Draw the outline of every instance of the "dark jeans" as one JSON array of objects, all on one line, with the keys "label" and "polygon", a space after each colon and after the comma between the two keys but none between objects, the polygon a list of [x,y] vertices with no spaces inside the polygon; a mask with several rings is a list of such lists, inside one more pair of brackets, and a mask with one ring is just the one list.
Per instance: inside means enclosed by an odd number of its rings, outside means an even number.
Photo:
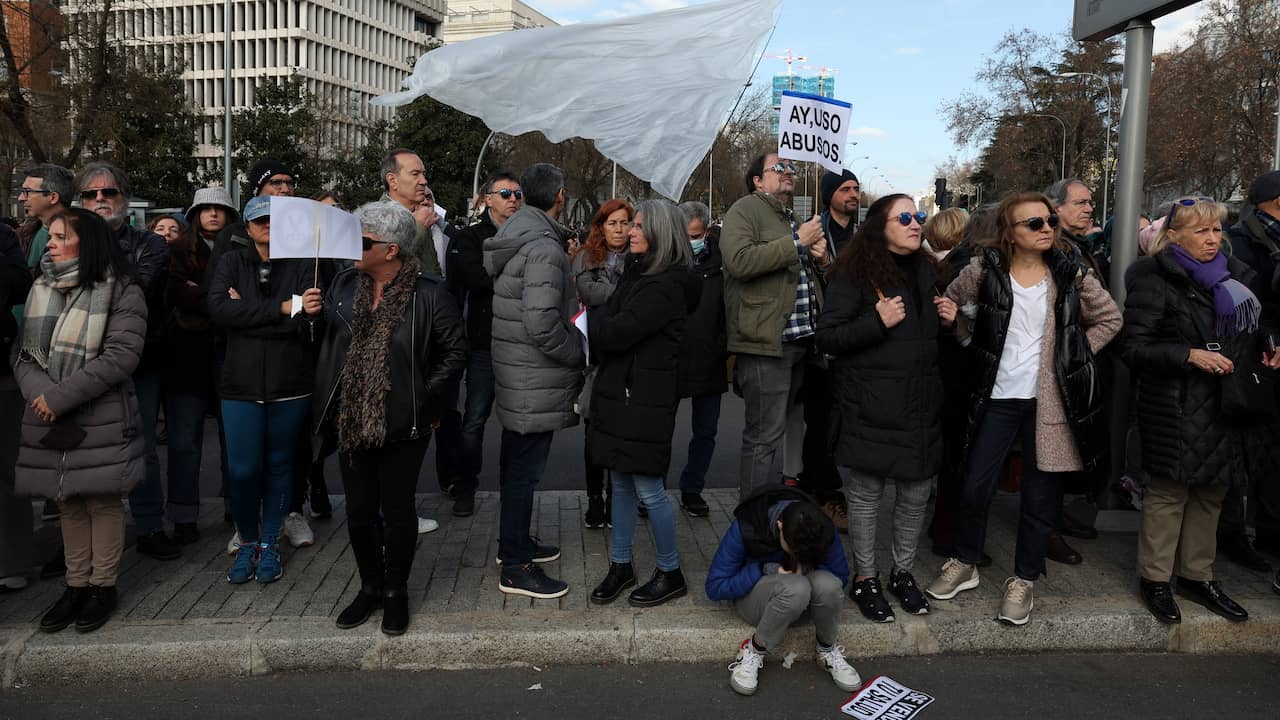
[{"label": "dark jeans", "polygon": [[161,397],[161,384],[159,372],[149,370],[136,373],[133,377],[137,398],[139,402],[144,443],[144,461],[145,471],[143,479],[129,494],[129,504],[139,536],[163,531],[165,497],[158,454],[156,448],[156,433]]},{"label": "dark jeans", "polygon": [[323,472],[324,457],[314,461],[311,432],[313,425],[310,408],[304,418],[295,448],[294,455],[290,503],[288,508],[290,513],[303,511],[309,489],[313,487],[327,489]]},{"label": "dark jeans", "polygon": [[531,563],[535,547],[530,532],[535,488],[544,474],[554,433],[549,431],[525,434],[503,429],[500,452],[500,511],[499,558],[507,568]]},{"label": "dark jeans", "polygon": [[230,479],[229,486],[232,510],[242,542],[272,542],[278,538],[289,499],[294,458],[298,438],[310,405],[310,397],[262,404],[248,401],[222,400],[222,411],[226,424]]},{"label": "dark jeans", "polygon": [[205,418],[210,405],[208,392],[192,391],[180,391],[170,388],[166,397],[166,424],[168,431],[168,489],[167,510],[170,520],[176,523],[194,523],[198,521],[200,491],[199,482],[204,436]]},{"label": "dark jeans", "polygon": [[372,593],[380,590],[405,588],[417,545],[416,483],[429,441],[427,437],[395,443],[381,448],[340,453],[339,457],[346,502],[350,542],[364,589]]},{"label": "dark jeans", "polygon": [[956,531],[956,555],[963,563],[975,565],[982,556],[990,506],[996,492],[1000,473],[1014,440],[1020,438],[1022,451],[1021,508],[1015,553],[1015,574],[1021,579],[1033,581],[1045,573],[1045,557],[1048,538],[1058,528],[1062,510],[1062,474],[1041,472],[1036,466],[1036,400],[1025,400],[990,400],[971,447]]},{"label": "dark jeans", "polygon": [[446,388],[442,400],[445,409],[440,419],[440,426],[433,431],[437,439],[435,461],[437,478],[442,491],[448,491],[453,486],[455,495],[473,495],[476,487],[467,481],[467,460],[462,439],[462,415],[458,410],[461,380],[450,383]]},{"label": "dark jeans", "polygon": [[25,407],[25,402],[11,374],[0,379],[0,577],[23,576],[32,571],[33,523],[31,498],[15,496],[15,469],[20,443],[21,421]]},{"label": "dark jeans", "polygon": [[478,484],[478,476],[482,468],[485,425],[491,413],[495,398],[495,382],[490,351],[475,350],[469,353],[466,375],[466,393],[464,413],[461,425],[461,443],[464,456],[464,471],[457,482],[459,488],[455,495],[467,490],[474,492]]},{"label": "dark jeans", "polygon": [[691,414],[692,436],[689,444],[687,461],[680,478],[680,490],[684,493],[700,494],[705,486],[705,477],[713,457],[721,408],[721,394],[716,393],[691,397]]}]

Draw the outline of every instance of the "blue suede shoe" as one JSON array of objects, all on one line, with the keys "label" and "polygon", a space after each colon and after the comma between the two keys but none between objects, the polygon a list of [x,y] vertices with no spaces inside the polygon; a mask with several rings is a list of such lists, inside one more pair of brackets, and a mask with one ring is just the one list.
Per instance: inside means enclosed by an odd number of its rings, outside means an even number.
[{"label": "blue suede shoe", "polygon": [[283,566],[275,538],[269,537],[257,545],[259,556],[255,579],[260,583],[267,584],[277,580],[283,575]]},{"label": "blue suede shoe", "polygon": [[227,574],[227,581],[232,584],[243,584],[249,582],[255,575],[255,563],[258,545],[254,543],[242,543],[238,547],[234,562]]}]

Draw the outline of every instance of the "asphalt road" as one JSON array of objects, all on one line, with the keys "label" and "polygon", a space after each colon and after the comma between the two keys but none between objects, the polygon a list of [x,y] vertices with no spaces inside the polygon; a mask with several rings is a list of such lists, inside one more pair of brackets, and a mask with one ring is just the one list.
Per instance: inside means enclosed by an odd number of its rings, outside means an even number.
[{"label": "asphalt road", "polygon": [[[730,392],[724,395],[716,449],[707,480],[707,487],[737,487],[738,456],[743,426],[743,401]],[[584,447],[584,430],[580,424],[555,434],[545,476],[539,488],[547,490],[585,490]],[[673,438],[672,461],[668,476],[668,487],[677,488],[686,457],[691,433],[690,400],[684,400],[681,404]],[[218,441],[215,423],[211,420],[206,425],[201,477],[202,498],[219,496]],[[498,491],[498,455],[502,426],[493,414],[486,425],[483,468],[480,477],[480,490]],[[419,476],[418,492],[440,492],[435,472],[436,443],[434,437]],[[331,493],[341,495],[342,489],[336,458],[331,456],[326,467],[326,481]],[[162,466],[166,465],[166,446],[159,446]]]},{"label": "asphalt road", "polygon": [[[772,658],[762,674],[760,688],[754,697],[739,697],[729,688],[726,665],[587,666],[499,670],[291,675],[244,679],[97,687],[23,688],[0,691],[0,718],[30,720],[45,718],[343,718],[548,718],[556,720],[738,718],[784,719],[843,718],[839,706],[848,698],[812,662],[798,662],[788,671]],[[916,717],[926,720],[949,718],[1030,718],[1046,720],[1177,718],[1217,718],[1229,720],[1277,717],[1280,694],[1274,679],[1280,671],[1280,656],[1084,655],[1070,656],[883,658],[856,662],[865,681],[880,673],[936,699]]]}]

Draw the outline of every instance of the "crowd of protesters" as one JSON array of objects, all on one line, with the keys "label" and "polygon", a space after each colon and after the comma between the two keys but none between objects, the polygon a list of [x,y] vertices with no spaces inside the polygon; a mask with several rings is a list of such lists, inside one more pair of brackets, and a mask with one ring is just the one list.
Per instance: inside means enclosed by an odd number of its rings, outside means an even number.
[{"label": "crowd of protesters", "polygon": [[[530,533],[535,496],[556,432],[584,422],[585,528],[610,528],[610,566],[589,599],[650,607],[688,594],[674,518],[710,515],[703,492],[717,437],[722,397],[731,388],[744,401],[737,506],[704,581],[708,598],[728,602],[752,629],[731,667],[734,691],[752,694],[768,654],[800,617],[812,618],[819,662],[842,690],[861,686],[837,641],[845,595],[869,622],[892,622],[896,609],[919,616],[983,582],[989,512],[999,486],[1019,488],[1014,564],[995,618],[1012,627],[1029,623],[1046,561],[1076,564],[1084,559],[1063,537],[1095,537],[1091,524],[1064,513],[1064,495],[1112,492],[1117,471],[1141,507],[1136,595],[1162,623],[1181,622],[1175,593],[1236,622],[1249,617],[1213,577],[1217,552],[1257,572],[1270,569],[1254,542],[1280,544],[1280,418],[1275,371],[1280,368],[1280,171],[1257,177],[1235,224],[1212,197],[1180,197],[1144,220],[1122,307],[1109,294],[1112,222],[1096,228],[1091,189],[1068,178],[1041,192],[1013,192],[994,205],[925,215],[909,195],[889,194],[862,210],[859,179],[848,171],[821,179],[822,215],[798,219],[791,209],[796,167],[771,152],[757,157],[745,173],[745,193],[716,225],[704,204],[607,199],[580,233],[563,225],[566,179],[553,164],[490,174],[477,198],[475,222],[456,228],[437,210],[422,157],[398,147],[381,164],[382,199],[356,208],[362,253],[356,261],[272,259],[271,197],[293,195],[299,180],[287,166],[264,158],[247,174],[252,197],[239,208],[224,188],[199,189],[185,213],[153,217],[144,231],[129,222],[130,181],[114,166],[92,163],[77,175],[51,164],[29,169],[20,194],[29,218],[17,233],[0,226],[0,282],[7,363],[1,376],[0,592],[21,591],[32,568],[32,498],[47,498],[45,517],[61,517],[62,545],[41,576],[65,576],[65,591],[39,622],[42,631],[93,630],[107,622],[117,604],[116,573],[125,547],[125,495],[141,554],[170,561],[200,539],[200,473],[207,415],[217,419],[224,516],[235,527],[226,579],[231,584],[276,582],[287,572],[278,544],[313,545],[308,519],[332,514],[323,464],[336,451],[360,588],[336,617],[339,628],[359,627],[381,608],[383,633],[401,635],[410,623],[409,581],[418,535],[440,525],[416,514],[417,479],[434,436],[437,480],[458,518],[474,514],[485,424],[495,410],[500,425],[499,591],[539,599],[561,598],[570,587],[545,571],[561,550]],[[693,431],[674,504],[667,489],[677,409],[689,397]],[[642,585],[631,552],[639,516],[647,516],[656,567]],[[892,487],[888,573],[876,551],[882,500]],[[917,550],[926,534],[945,563],[922,581]],[[167,479],[157,455],[161,411],[167,433]],[[1113,448],[1112,426],[1126,426],[1124,448]],[[332,192],[312,199],[340,205]]]}]

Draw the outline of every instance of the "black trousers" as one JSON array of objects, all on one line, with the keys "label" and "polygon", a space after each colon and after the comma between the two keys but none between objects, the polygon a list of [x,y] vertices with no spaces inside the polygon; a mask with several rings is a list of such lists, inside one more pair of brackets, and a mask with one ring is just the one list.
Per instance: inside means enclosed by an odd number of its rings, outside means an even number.
[{"label": "black trousers", "polygon": [[369,593],[392,589],[405,590],[417,543],[416,484],[429,441],[427,437],[390,444],[381,448],[343,452],[339,456],[346,501],[350,542],[364,589]]}]

